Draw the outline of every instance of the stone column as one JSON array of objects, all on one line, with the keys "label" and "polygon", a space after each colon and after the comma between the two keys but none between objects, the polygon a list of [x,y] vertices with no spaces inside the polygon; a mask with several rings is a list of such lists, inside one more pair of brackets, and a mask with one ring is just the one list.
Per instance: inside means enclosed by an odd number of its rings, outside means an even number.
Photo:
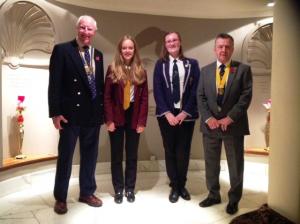
[{"label": "stone column", "polygon": [[4,51],[0,46],[0,169],[3,165],[3,142],[2,121],[3,117],[2,119],[2,64],[4,57]]},{"label": "stone column", "polygon": [[300,27],[299,23],[300,19],[299,13],[300,9],[299,4],[294,0],[285,0],[283,1],[276,1],[274,12],[274,26],[272,64],[271,97],[272,99],[270,141],[269,179],[269,186],[268,203],[270,207],[290,219],[296,223],[300,223],[300,142]]}]

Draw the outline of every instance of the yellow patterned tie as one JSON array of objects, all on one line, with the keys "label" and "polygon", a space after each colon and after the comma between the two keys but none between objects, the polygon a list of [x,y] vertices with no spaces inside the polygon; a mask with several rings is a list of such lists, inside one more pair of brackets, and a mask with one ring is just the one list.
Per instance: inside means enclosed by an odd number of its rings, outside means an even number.
[{"label": "yellow patterned tie", "polygon": [[124,87],[124,96],[123,109],[126,110],[129,108],[130,102],[130,84],[131,84],[129,80],[128,79]]}]

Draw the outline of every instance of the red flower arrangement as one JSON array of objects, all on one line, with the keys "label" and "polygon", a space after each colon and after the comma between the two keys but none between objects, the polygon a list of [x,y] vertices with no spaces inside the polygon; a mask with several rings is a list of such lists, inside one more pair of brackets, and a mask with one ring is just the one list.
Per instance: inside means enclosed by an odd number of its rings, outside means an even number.
[{"label": "red flower arrangement", "polygon": [[25,97],[26,96],[18,96],[18,101],[16,109],[17,113],[16,118],[18,124],[19,132],[19,155],[16,156],[17,159],[22,159],[26,158],[26,156],[22,154],[22,147],[24,135],[24,118],[23,114],[22,114],[25,109],[24,103]]},{"label": "red flower arrangement", "polygon": [[23,121],[24,123],[24,118],[22,114],[25,109],[25,108],[23,104],[24,100],[25,100],[25,96],[18,96],[18,102],[16,110],[17,110],[17,121],[19,125],[19,128],[23,128],[24,126]]}]

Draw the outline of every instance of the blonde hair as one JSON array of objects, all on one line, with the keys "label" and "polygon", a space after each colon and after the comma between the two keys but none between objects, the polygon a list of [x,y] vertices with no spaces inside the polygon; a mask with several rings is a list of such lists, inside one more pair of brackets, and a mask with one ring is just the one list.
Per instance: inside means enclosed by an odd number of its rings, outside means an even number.
[{"label": "blonde hair", "polygon": [[[114,59],[111,66],[111,72],[110,77],[113,81],[114,82],[118,82],[122,81],[125,83],[129,80],[134,83],[138,84],[142,84],[146,79],[146,73],[142,65],[140,57],[138,51],[137,44],[133,37],[129,36],[130,35],[126,35],[122,37],[118,43],[117,47],[117,51]],[[123,58],[122,55],[122,45],[125,40],[130,40],[133,42],[134,46],[134,54],[130,65],[130,69],[126,69],[125,63]]]}]

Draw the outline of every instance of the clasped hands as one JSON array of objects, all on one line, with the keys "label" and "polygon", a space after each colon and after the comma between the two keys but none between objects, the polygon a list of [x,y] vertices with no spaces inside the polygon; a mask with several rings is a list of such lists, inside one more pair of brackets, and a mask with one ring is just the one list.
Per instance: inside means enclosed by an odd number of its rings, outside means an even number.
[{"label": "clasped hands", "polygon": [[185,119],[187,116],[187,114],[183,112],[181,112],[176,116],[174,116],[171,112],[167,112],[169,113],[165,114],[166,119],[167,119],[169,124],[172,126],[174,126],[178,124],[180,125]]},{"label": "clasped hands", "polygon": [[[108,122],[106,123],[107,131],[112,132],[114,132],[116,128],[114,122]],[[138,133],[142,133],[144,131],[145,127],[143,126],[138,125],[136,129],[137,134]]]},{"label": "clasped hands", "polygon": [[210,129],[213,130],[217,128],[221,128],[222,131],[226,131],[228,127],[232,122],[233,124],[233,120],[229,117],[228,116],[219,120],[215,119],[217,118],[212,117],[207,120],[207,122],[206,122]]}]

